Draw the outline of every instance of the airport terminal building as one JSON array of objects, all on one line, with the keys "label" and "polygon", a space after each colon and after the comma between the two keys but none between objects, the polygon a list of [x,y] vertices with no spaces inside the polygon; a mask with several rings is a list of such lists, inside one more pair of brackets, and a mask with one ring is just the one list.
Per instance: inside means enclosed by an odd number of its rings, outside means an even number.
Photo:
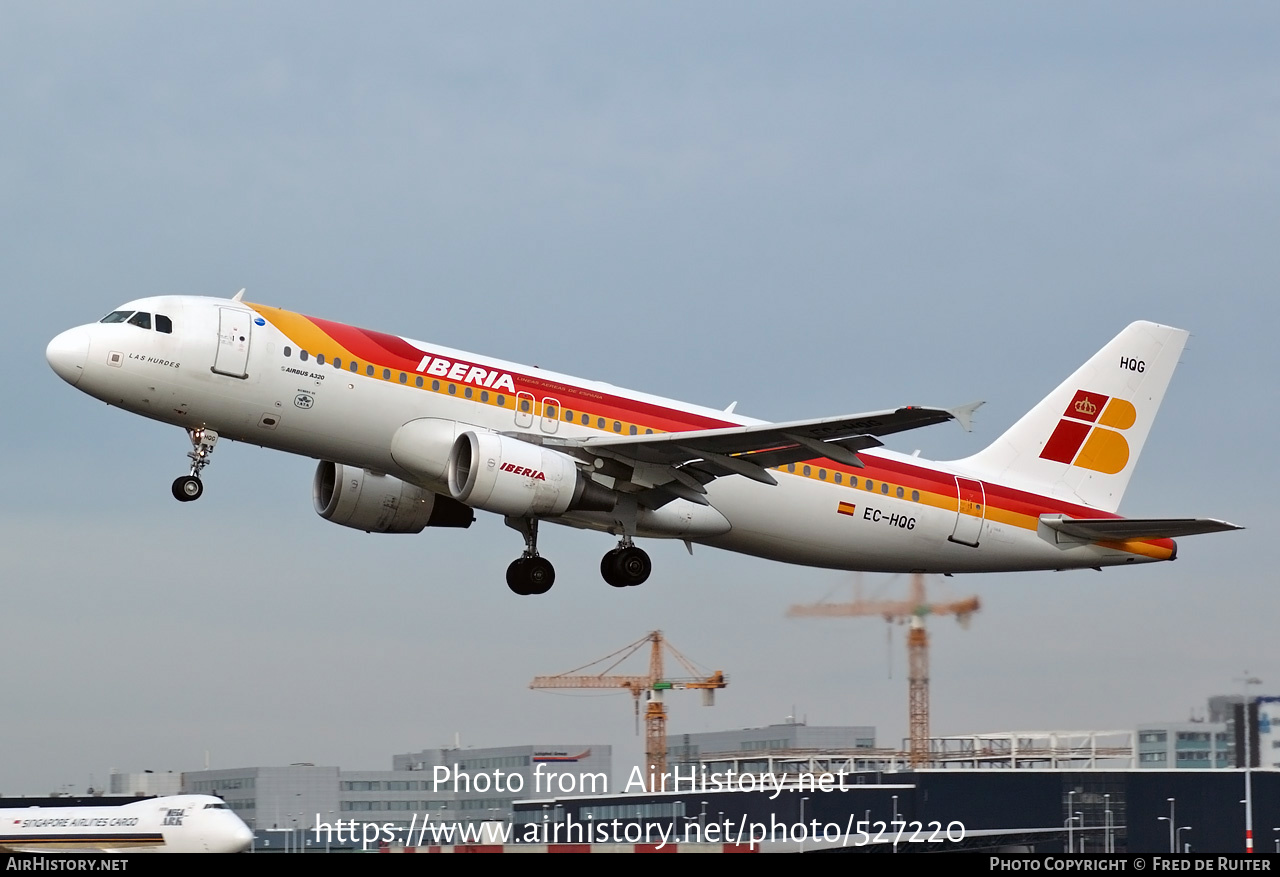
[{"label": "airport terminal building", "polygon": [[[745,826],[773,826],[772,849],[816,851],[812,833],[797,839],[795,825],[826,832],[825,848],[849,852],[1019,849],[1042,852],[1104,852],[1241,852],[1244,838],[1244,776],[1232,728],[1222,722],[1152,723],[1127,731],[999,733],[931,738],[929,767],[912,769],[899,748],[878,748],[874,726],[818,727],[792,721],[755,728],[669,736],[667,756],[674,783],[646,791],[620,781],[633,766],[615,766],[609,744],[539,744],[482,748],[438,748],[393,755],[390,771],[352,771],[311,764],[195,771],[182,774],[119,774],[112,777],[113,794],[167,793],[180,775],[182,792],[218,795],[256,832],[258,850],[364,849],[368,845],[322,841],[315,829],[340,824],[390,826],[398,838],[380,845],[414,846],[406,829],[425,823],[509,829],[515,839],[542,838],[552,845],[579,841],[600,825],[675,842],[736,845]],[[1280,852],[1280,746],[1280,698],[1258,698],[1257,732],[1250,740],[1254,836],[1259,850]],[[883,827],[897,823],[918,827],[932,842],[896,838]]]},{"label": "airport terminal building", "polygon": [[[1243,770],[1163,770],[946,769],[913,771],[848,773],[825,789],[791,775],[788,788],[730,791],[708,784],[661,793],[599,797],[561,797],[515,804],[515,837],[534,836],[541,842],[572,845],[587,836],[599,840],[606,831],[629,839],[728,844],[745,849],[754,838],[765,838],[761,849],[781,851],[877,852],[1018,851],[1045,853],[1077,852],[1244,852]],[[1258,852],[1280,851],[1280,770],[1252,771],[1253,824]],[[905,825],[901,835],[887,827]]]}]

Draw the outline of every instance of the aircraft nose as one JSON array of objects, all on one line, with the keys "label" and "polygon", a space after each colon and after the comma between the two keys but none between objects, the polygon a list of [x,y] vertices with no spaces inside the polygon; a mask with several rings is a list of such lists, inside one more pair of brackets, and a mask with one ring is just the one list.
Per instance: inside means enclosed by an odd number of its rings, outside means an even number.
[{"label": "aircraft nose", "polygon": [[52,369],[63,379],[74,386],[82,377],[89,350],[89,332],[84,326],[62,332],[50,341],[46,350],[46,357]]},{"label": "aircraft nose", "polygon": [[231,840],[232,852],[244,852],[250,850],[254,839],[254,834],[243,822],[235,829]]},{"label": "aircraft nose", "polygon": [[205,847],[209,852],[220,853],[235,853],[249,851],[252,846],[254,838],[253,831],[241,820],[234,818],[234,824],[228,824],[231,820],[219,820],[218,825],[205,833]]}]

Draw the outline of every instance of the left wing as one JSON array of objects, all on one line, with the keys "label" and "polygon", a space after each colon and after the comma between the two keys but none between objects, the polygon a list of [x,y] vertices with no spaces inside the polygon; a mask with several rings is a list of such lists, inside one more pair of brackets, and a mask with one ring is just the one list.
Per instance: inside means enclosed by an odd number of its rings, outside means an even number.
[{"label": "left wing", "polygon": [[616,460],[634,467],[628,480],[638,488],[640,504],[656,508],[677,497],[707,505],[705,484],[719,477],[736,474],[770,485],[778,483],[767,469],[800,461],[824,458],[860,468],[864,467],[856,452],[881,445],[881,436],[956,419],[965,424],[980,402],[952,410],[911,406],[892,410],[810,420],[649,435],[543,439],[543,444]]}]

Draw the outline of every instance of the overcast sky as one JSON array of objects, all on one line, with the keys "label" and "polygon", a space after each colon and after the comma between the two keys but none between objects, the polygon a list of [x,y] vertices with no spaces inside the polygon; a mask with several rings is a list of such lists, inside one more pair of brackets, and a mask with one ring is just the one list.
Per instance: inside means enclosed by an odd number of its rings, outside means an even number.
[{"label": "overcast sky", "polygon": [[[312,461],[227,442],[218,447],[201,502],[179,506],[168,493],[189,449],[183,432],[102,405],[61,382],[44,362],[46,341],[135,297],[172,293],[230,296],[243,286],[256,301],[681,399],[775,420],[987,399],[972,435],[946,424],[889,443],[937,459],[959,458],[987,444],[1132,319],[1155,319],[1193,333],[1121,510],[1132,516],[1220,516],[1250,529],[1182,540],[1178,562],[1106,571],[953,577],[936,589],[940,597],[981,596],[983,609],[966,632],[944,618],[931,623],[934,732],[1117,728],[1186,717],[1248,669],[1280,693],[1275,560],[1280,201],[1280,13],[1274,3],[632,3],[44,3],[0,4],[0,283],[13,331],[2,405],[0,794],[105,785],[107,772],[311,763],[389,769],[391,754],[451,743],[612,742],[619,770],[641,759],[628,696],[561,697],[526,689],[532,675],[566,671],[660,628],[691,658],[732,678],[712,710],[692,694],[668,697],[671,733],[764,725],[794,714],[814,724],[875,724],[881,744],[896,745],[907,731],[904,635],[879,620],[787,620],[787,606],[848,591],[854,576],[650,541],[656,571],[644,586],[617,592],[599,580],[598,563],[611,537],[545,526],[540,546],[559,574],[548,596],[515,598],[502,579],[521,539],[488,514],[469,530],[378,537],[331,525],[311,511]],[[906,583],[867,575],[867,592],[889,596]]]}]

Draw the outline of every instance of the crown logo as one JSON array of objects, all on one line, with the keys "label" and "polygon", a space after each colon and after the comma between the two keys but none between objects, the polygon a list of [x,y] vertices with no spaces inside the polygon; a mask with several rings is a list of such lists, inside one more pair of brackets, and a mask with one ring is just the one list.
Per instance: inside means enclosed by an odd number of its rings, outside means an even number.
[{"label": "crown logo", "polygon": [[1074,407],[1077,412],[1086,416],[1092,416],[1097,413],[1097,406],[1090,401],[1087,396],[1075,403]]}]

